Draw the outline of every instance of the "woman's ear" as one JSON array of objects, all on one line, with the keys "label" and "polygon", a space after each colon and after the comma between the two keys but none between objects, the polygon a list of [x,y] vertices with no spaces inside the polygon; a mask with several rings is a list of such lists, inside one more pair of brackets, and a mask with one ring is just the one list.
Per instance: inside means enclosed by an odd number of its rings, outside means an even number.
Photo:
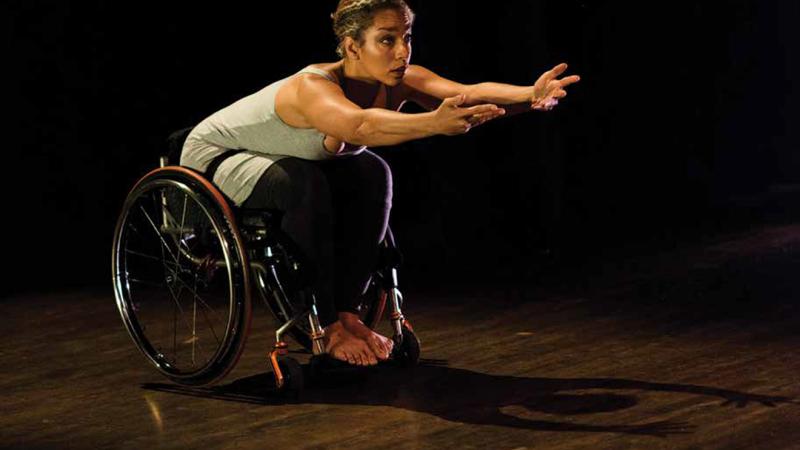
[{"label": "woman's ear", "polygon": [[346,54],[350,56],[352,59],[357,60],[359,59],[359,53],[360,49],[356,41],[352,37],[346,36],[344,42],[344,46]]}]

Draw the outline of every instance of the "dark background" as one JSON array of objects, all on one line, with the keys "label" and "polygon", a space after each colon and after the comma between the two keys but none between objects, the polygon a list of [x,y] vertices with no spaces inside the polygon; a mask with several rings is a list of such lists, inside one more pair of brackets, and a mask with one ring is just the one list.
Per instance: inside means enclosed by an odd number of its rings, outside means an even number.
[{"label": "dark background", "polygon": [[[654,252],[686,240],[769,221],[793,220],[796,184],[800,182],[797,88],[800,7],[796,2],[730,1],[723,6],[704,2],[611,2],[564,0],[480,2],[481,8],[454,1],[408,0],[417,13],[412,61],[462,83],[489,81],[531,85],[543,71],[565,61],[582,79],[556,109],[500,119],[456,137],[439,136],[375,150],[393,167],[395,191],[391,224],[406,258],[401,282],[421,285],[464,279],[506,280],[530,274],[543,265],[562,267],[631,252]],[[329,16],[336,1],[220,3],[202,7],[85,1],[76,2],[8,1],[2,22],[5,87],[4,253],[3,292],[44,290],[91,285],[111,286],[110,265],[113,228],[128,190],[137,179],[156,165],[169,132],[195,124],[215,111],[307,65],[336,60]],[[422,111],[408,104],[406,112]]]}]

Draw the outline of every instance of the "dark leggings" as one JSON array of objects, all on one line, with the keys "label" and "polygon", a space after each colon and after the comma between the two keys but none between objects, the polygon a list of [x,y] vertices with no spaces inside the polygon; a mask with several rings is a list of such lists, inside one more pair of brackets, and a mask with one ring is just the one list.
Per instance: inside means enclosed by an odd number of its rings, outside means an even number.
[{"label": "dark leggings", "polygon": [[356,312],[360,297],[366,292],[372,270],[377,264],[379,245],[386,233],[392,201],[392,176],[388,164],[376,154],[366,149],[358,155],[320,161],[287,157],[274,162],[260,178],[251,194],[242,206],[246,208],[266,208],[284,211],[281,227],[300,247],[315,266],[318,277],[315,284],[317,305],[321,323],[324,327],[338,320],[337,311]]}]

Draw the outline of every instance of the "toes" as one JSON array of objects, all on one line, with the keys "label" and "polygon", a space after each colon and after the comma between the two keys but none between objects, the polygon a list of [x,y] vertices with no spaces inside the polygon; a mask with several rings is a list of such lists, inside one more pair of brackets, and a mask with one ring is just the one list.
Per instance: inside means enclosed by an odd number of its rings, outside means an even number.
[{"label": "toes", "polygon": [[388,359],[389,355],[390,356],[393,349],[393,344],[391,340],[387,339],[381,339],[380,346],[381,344],[382,354],[384,355],[384,359]]},{"label": "toes", "polygon": [[333,354],[334,358],[344,361],[352,365],[362,365],[359,354],[346,352],[342,352],[337,354]]},{"label": "toes", "polygon": [[389,339],[387,339],[384,341],[384,345],[386,349],[387,355],[392,353],[394,345],[394,344],[393,340]]},{"label": "toes", "polygon": [[345,354],[345,359],[348,363],[352,364],[356,364],[357,362],[355,355],[348,353]]},{"label": "toes", "polygon": [[379,358],[383,360],[387,359],[388,356],[382,343],[378,340],[374,340],[370,342],[370,348],[373,353]]},{"label": "toes", "polygon": [[376,355],[374,350],[371,345],[364,345],[361,350],[363,358],[365,365],[372,365],[377,364]]}]

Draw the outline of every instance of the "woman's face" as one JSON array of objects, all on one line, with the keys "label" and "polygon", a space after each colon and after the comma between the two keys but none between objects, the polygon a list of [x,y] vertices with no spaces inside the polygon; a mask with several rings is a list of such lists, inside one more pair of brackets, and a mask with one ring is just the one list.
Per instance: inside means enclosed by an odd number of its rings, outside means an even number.
[{"label": "woman's face", "polygon": [[364,43],[359,49],[358,66],[371,77],[389,86],[395,86],[401,83],[411,57],[411,28],[406,16],[400,11],[393,9],[387,9],[375,13],[373,23],[364,33]]}]

